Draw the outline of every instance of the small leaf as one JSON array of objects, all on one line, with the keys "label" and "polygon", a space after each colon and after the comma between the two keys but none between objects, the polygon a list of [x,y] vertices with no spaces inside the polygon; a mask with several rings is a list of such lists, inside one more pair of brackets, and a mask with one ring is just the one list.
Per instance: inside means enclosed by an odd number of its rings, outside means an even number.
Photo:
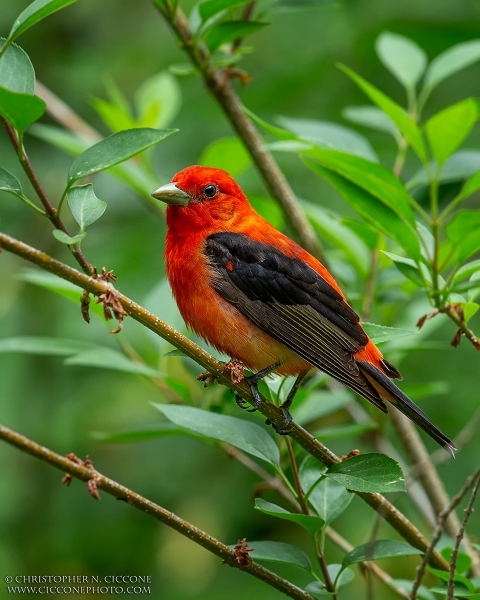
[{"label": "small leaf", "polygon": [[464,199],[471,195],[480,189],[480,170],[478,172],[471,176],[466,182],[459,195],[459,199],[460,198]]},{"label": "small leaf", "polygon": [[[401,589],[411,592],[413,587],[413,583],[412,581],[397,579],[392,579],[391,584]],[[417,593],[419,600],[435,600],[435,596],[429,592],[425,586],[421,585],[418,590]]]},{"label": "small leaf", "polygon": [[69,171],[68,178],[69,183],[109,168],[134,156],[166,138],[177,131],[173,129],[160,130],[145,128],[131,129],[113,134],[90,147],[77,157],[71,166]]},{"label": "small leaf", "polygon": [[453,279],[453,283],[455,284],[463,280],[468,278],[475,273],[480,270],[480,259],[469,262],[464,265],[458,270]]},{"label": "small leaf", "polygon": [[222,441],[232,445],[277,467],[279,463],[279,453],[278,448],[273,439],[263,428],[256,424],[234,417],[214,413],[192,407],[157,404],[153,404],[167,419],[177,425],[196,432],[207,438]]},{"label": "small leaf", "polygon": [[268,123],[256,115],[251,111],[244,107],[244,111],[249,117],[253,121],[258,125],[278,139],[286,141],[290,140],[293,141],[299,141],[296,135],[279,127],[275,127],[275,126]]},{"label": "small leaf", "polygon": [[428,62],[426,54],[415,42],[403,36],[394,33],[384,32],[377,38],[376,47],[377,54],[384,65],[397,79],[404,86],[409,89],[414,89],[424,72]]},{"label": "small leaf", "polygon": [[18,197],[23,198],[23,192],[20,183],[17,178],[8,171],[2,167],[0,167],[0,191],[4,191],[8,193],[12,194]]},{"label": "small leaf", "polygon": [[14,127],[19,133],[23,133],[28,127],[42,116],[46,108],[44,101],[33,95],[23,93],[13,92],[3,87],[0,87],[0,115]]},{"label": "small leaf", "polygon": [[431,63],[426,73],[424,87],[422,93],[425,97],[442,81],[463,69],[480,60],[480,40],[472,40],[470,41],[458,44],[448,49],[435,58]]},{"label": "small leaf", "polygon": [[180,349],[175,349],[164,354],[163,356],[168,357],[177,356],[181,356],[183,357],[187,355]]},{"label": "small leaf", "polygon": [[60,338],[25,336],[20,337],[8,338],[0,339],[0,353],[20,353],[37,355],[56,356],[69,356],[92,348],[92,344],[75,340]]},{"label": "small leaf", "polygon": [[[444,165],[440,173],[439,183],[442,184],[466,180],[480,170],[480,151],[472,150],[460,150],[451,156]],[[425,167],[422,167],[406,185],[409,190],[424,186],[429,186],[429,177]],[[436,165],[434,161],[429,165],[434,173],[436,170]]]},{"label": "small leaf", "polygon": [[385,342],[398,338],[418,334],[418,330],[411,330],[389,327],[366,322],[362,322],[362,326],[374,344]]},{"label": "small leaf", "polygon": [[379,242],[379,233],[373,228],[369,226],[362,222],[352,218],[344,217],[341,222],[346,225],[350,229],[365,243],[370,250],[374,249],[378,246]]},{"label": "small leaf", "polygon": [[327,525],[332,523],[335,519],[341,515],[353,499],[353,494],[349,493],[343,486],[324,476],[324,469],[321,468],[317,460],[310,456],[305,459],[300,468],[300,479],[304,493],[308,495],[308,500],[315,510],[318,515],[324,520]]},{"label": "small leaf", "polygon": [[[469,283],[471,288],[468,293],[468,298],[469,302],[473,302],[477,297],[480,293],[480,271],[476,271],[471,277]],[[475,287],[472,286],[478,282],[478,285]]]},{"label": "small leaf", "polygon": [[218,23],[209,28],[204,36],[204,40],[210,52],[213,52],[220,47],[220,46],[251,35],[255,33],[267,25],[268,23],[252,21],[239,20],[237,21],[229,21]]},{"label": "small leaf", "polygon": [[325,472],[325,475],[331,478],[348,489],[361,492],[383,493],[394,492],[406,492],[405,479],[402,471],[398,463],[391,458],[383,454],[372,453],[358,455],[334,465]]},{"label": "small leaf", "polygon": [[376,130],[391,134],[396,137],[401,134],[390,118],[381,110],[375,106],[369,105],[363,105],[361,106],[347,106],[342,111],[342,117],[354,123]]},{"label": "small leaf", "polygon": [[198,164],[222,169],[228,172],[234,179],[242,173],[252,164],[252,158],[239,138],[235,137],[230,138],[221,138],[208,145],[203,151],[200,157]]},{"label": "small leaf", "polygon": [[461,307],[463,310],[465,323],[467,323],[477,312],[479,308],[480,308],[478,304],[474,302],[464,302],[466,303],[461,303]]},{"label": "small leaf", "polygon": [[[468,553],[462,552],[458,552],[456,559],[456,572],[460,574],[469,572],[472,565],[472,559]],[[453,551],[452,547],[446,546],[441,551],[442,556],[450,563]],[[472,588],[475,589],[475,586]]]},{"label": "small leaf", "polygon": [[450,223],[445,228],[447,236],[454,247],[458,245],[458,260],[462,262],[477,251],[480,247],[480,211],[463,210],[458,212]]},{"label": "small leaf", "polygon": [[297,566],[310,573],[312,572],[312,566],[309,558],[302,550],[297,547],[287,543],[272,541],[249,541],[249,546],[255,549],[249,553],[253,560],[290,564]]},{"label": "small leaf", "polygon": [[[330,564],[327,568],[331,579],[334,585],[336,591],[350,582],[355,577],[353,570],[347,568],[342,571],[342,565],[338,564]],[[331,595],[336,592],[328,592],[322,581],[314,581],[306,586],[305,591],[306,591],[315,598],[319,598],[320,596]]]},{"label": "small leaf", "polygon": [[362,157],[372,162],[378,162],[378,157],[367,138],[353,130],[338,124],[325,121],[320,121],[309,119],[278,117],[278,122],[286,129],[293,132],[297,136],[302,139],[313,143],[319,146],[338,150]]},{"label": "small leaf", "polygon": [[199,6],[199,13],[202,21],[206,21],[221,12],[228,10],[247,4],[249,0],[207,0],[200,3]]},{"label": "small leaf", "polygon": [[80,227],[82,231],[102,216],[106,209],[107,203],[97,198],[93,190],[92,183],[79,186],[74,186],[70,188],[67,194],[67,202],[74,218]]},{"label": "small leaf", "polygon": [[377,540],[372,543],[368,543],[357,547],[346,555],[343,560],[342,565],[345,567],[352,564],[367,561],[377,560],[387,558],[394,558],[403,556],[420,555],[424,553],[420,550],[402,541],[390,540]]},{"label": "small leaf", "polygon": [[76,244],[80,241],[86,236],[85,232],[72,236],[67,235],[65,232],[59,229],[54,229],[52,233],[55,238],[60,242],[64,244],[71,245]]},{"label": "small leaf", "polygon": [[[480,598],[480,592],[470,592],[464,587],[459,584],[454,587],[453,597],[458,598]],[[429,591],[446,597],[448,593],[448,586],[439,586],[435,587],[429,588]]]},{"label": "small leaf", "polygon": [[428,120],[425,127],[432,152],[439,165],[443,165],[450,156],[463,142],[470,132],[477,119],[478,113],[475,101],[470,98],[449,107],[438,113]]},{"label": "small leaf", "polygon": [[395,265],[402,274],[413,282],[420,287],[424,286],[424,280],[423,280],[417,264],[413,260],[399,256],[389,252],[381,250],[385,255],[392,259]]},{"label": "small leaf", "polygon": [[[11,91],[33,95],[35,91],[35,75],[33,66],[28,56],[23,49],[15,44],[11,44],[0,58],[0,86],[1,86]],[[7,41],[3,38],[0,38],[0,47]]]},{"label": "small leaf", "polygon": [[420,130],[415,123],[403,109],[403,108],[392,100],[382,92],[376,88],[363,78],[347,67],[339,64],[339,68],[347,74],[365,93],[394,123],[405,137],[424,164],[428,162],[428,156],[426,146]]},{"label": "small leaf", "polygon": [[308,515],[291,513],[281,507],[266,501],[258,497],[255,502],[255,508],[266,514],[282,519],[294,522],[305,528],[313,537],[326,524],[320,517]]},{"label": "small leaf", "polygon": [[420,258],[420,249],[418,240],[413,228],[406,223],[389,207],[373,195],[334,172],[307,158],[302,158],[306,165],[330,183],[338,192],[367,222],[398,242],[414,258]]},{"label": "small leaf", "polygon": [[[462,575],[456,573],[454,577],[454,581],[464,587],[470,592],[475,592],[475,588],[468,578]],[[426,569],[431,573],[435,575],[440,579],[448,583],[450,579],[450,573],[446,571],[443,571],[439,569],[435,569],[427,566]]]},{"label": "small leaf", "polygon": [[161,129],[169,125],[177,115],[180,109],[182,101],[181,90],[177,79],[170,73],[165,70],[143,81],[135,96],[135,103],[139,117],[139,122],[142,127],[151,127]]},{"label": "small leaf", "polygon": [[339,410],[352,401],[352,397],[345,389],[338,392],[318,391],[310,393],[305,401],[298,406],[293,408],[292,414],[295,421],[302,425],[306,424],[326,415],[330,414]]},{"label": "small leaf", "polygon": [[44,18],[76,1],[77,0],[34,0],[19,16],[14,23],[9,35],[9,40],[13,40],[33,25]]},{"label": "small leaf", "polygon": [[71,366],[82,366],[109,369],[122,372],[135,374],[157,379],[162,379],[164,374],[144,364],[134,362],[118,351],[105,347],[95,347],[91,349],[81,352],[65,360],[65,364]]}]

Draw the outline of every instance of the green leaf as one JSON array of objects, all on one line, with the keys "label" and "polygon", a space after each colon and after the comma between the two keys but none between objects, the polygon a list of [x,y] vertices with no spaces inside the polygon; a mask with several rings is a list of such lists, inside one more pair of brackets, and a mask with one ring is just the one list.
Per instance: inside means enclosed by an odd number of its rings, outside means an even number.
[{"label": "green leaf", "polygon": [[389,117],[381,110],[375,106],[369,105],[364,105],[360,106],[348,106],[343,109],[341,114],[343,118],[359,125],[362,125],[371,129],[391,134],[396,137],[400,136],[400,132]]},{"label": "green leaf", "polygon": [[[466,180],[480,170],[480,151],[472,150],[460,150],[451,156],[444,165],[441,171],[438,183],[443,184]],[[423,166],[407,184],[407,189],[411,190],[423,186],[429,186],[429,177],[426,170]],[[434,161],[429,165],[434,173],[436,170],[436,164]]]},{"label": "green leaf", "polygon": [[474,302],[464,302],[466,303],[461,303],[461,308],[463,309],[465,322],[466,323],[476,314],[479,308],[480,308],[478,304]]},{"label": "green leaf", "polygon": [[163,378],[164,374],[144,364],[134,362],[130,359],[120,352],[106,347],[95,347],[79,353],[65,360],[65,364],[71,366],[82,366],[106,369],[141,375],[152,378],[159,379]]},{"label": "green leaf", "polygon": [[[331,564],[327,566],[331,581],[334,583],[335,590],[337,591],[351,581],[352,581],[355,576],[353,570],[347,568],[342,571],[342,565],[338,564]],[[320,596],[331,595],[336,592],[329,592],[321,581],[314,581],[306,586],[305,591],[306,591],[315,598],[319,598]]]},{"label": "green leaf", "polygon": [[[472,565],[472,559],[468,553],[462,552],[458,552],[456,559],[456,572],[460,574],[469,572]],[[445,546],[440,552],[445,559],[450,563],[452,554],[453,552],[453,548],[449,546]],[[474,591],[476,586],[473,586]]]},{"label": "green leaf", "polygon": [[265,121],[256,115],[248,109],[244,107],[244,111],[249,117],[253,121],[258,125],[278,139],[286,141],[290,140],[293,141],[299,141],[296,135],[283,129],[270,124]]},{"label": "green leaf", "polygon": [[9,35],[9,40],[13,40],[33,25],[44,18],[76,1],[77,0],[34,0],[19,16],[14,23]]},{"label": "green leaf", "polygon": [[113,133],[136,127],[137,124],[129,112],[127,112],[121,107],[101,99],[93,97],[90,102],[97,113]]},{"label": "green leaf", "polygon": [[197,74],[198,70],[189,63],[188,62],[179,63],[173,64],[168,67],[168,71],[172,74],[176,76],[187,76]]},{"label": "green leaf", "polygon": [[480,170],[478,172],[471,176],[466,182],[459,195],[459,198],[464,199],[471,195],[480,189]]},{"label": "green leaf", "polygon": [[325,475],[331,478],[348,489],[361,492],[383,493],[394,492],[406,492],[404,475],[400,467],[396,461],[384,454],[372,453],[358,455],[334,465],[325,472]]},{"label": "green leaf", "polygon": [[455,284],[463,280],[468,278],[475,273],[480,270],[480,258],[464,265],[458,270],[453,279],[453,283]]},{"label": "green leaf", "polygon": [[35,336],[21,336],[23,337],[6,338],[0,339],[0,353],[16,353],[53,356],[69,356],[92,348],[92,344],[70,339]]},{"label": "green leaf", "polygon": [[208,145],[203,151],[200,157],[198,164],[222,169],[228,172],[232,177],[236,178],[248,168],[252,163],[252,158],[239,138],[234,137],[228,138],[221,138]]},{"label": "green leaf", "polygon": [[365,423],[361,423],[335,426],[319,429],[312,432],[312,435],[319,440],[322,441],[362,435],[367,432],[379,429],[379,424],[375,422],[367,422]]},{"label": "green leaf", "polygon": [[367,138],[355,131],[351,129],[335,123],[310,119],[279,117],[277,120],[281,126],[290,131],[303,140],[313,143],[321,147],[325,147],[342,151],[358,156],[362,157],[370,161],[378,163],[378,157]]},{"label": "green leaf", "polygon": [[470,132],[477,119],[478,113],[475,101],[470,98],[449,107],[438,113],[427,121],[426,126],[426,132],[434,156],[440,166],[444,164],[449,157],[453,154],[466,138]]},{"label": "green leaf", "polygon": [[385,255],[392,259],[395,265],[402,274],[413,282],[420,287],[424,286],[424,282],[423,280],[417,264],[413,260],[399,256],[395,254],[382,250]]},{"label": "green leaf", "polygon": [[175,349],[164,354],[163,356],[169,357],[174,356],[179,356],[183,357],[187,355],[181,350],[177,349]]},{"label": "green leaf", "polygon": [[426,73],[422,95],[426,98],[435,87],[441,82],[452,75],[480,60],[480,40],[473,40],[455,45],[439,55],[432,61]]},{"label": "green leaf", "polygon": [[310,393],[305,401],[298,406],[293,408],[292,413],[294,420],[300,424],[304,425],[310,422],[339,410],[353,400],[348,391],[342,389],[337,392],[323,391],[317,391]]},{"label": "green leaf", "polygon": [[18,197],[23,198],[23,193],[21,185],[17,178],[8,171],[2,167],[0,167],[0,191],[4,191],[8,193],[12,194]]},{"label": "green leaf", "polygon": [[324,469],[321,468],[317,460],[309,455],[303,462],[299,470],[300,479],[304,493],[308,495],[308,500],[317,513],[327,525],[331,524],[335,519],[341,515],[353,499],[353,494],[349,493],[343,486],[324,476]]},{"label": "green leaf", "polygon": [[135,98],[135,103],[139,117],[139,124],[143,127],[149,127],[162,129],[169,125],[177,116],[181,106],[182,101],[181,90],[177,79],[170,73],[166,71],[162,71],[144,81],[137,91]]},{"label": "green leaf", "polygon": [[[454,581],[460,585],[465,587],[467,591],[471,592],[475,592],[475,588],[468,578],[462,575],[456,573],[454,577]],[[441,570],[432,568],[427,566],[426,569],[431,573],[435,575],[440,579],[448,583],[450,579],[450,573],[446,571]],[[453,549],[447,547],[447,551],[450,550],[450,557],[451,555],[451,550]],[[443,552],[442,551],[442,555],[445,556]]]},{"label": "green leaf", "polygon": [[193,432],[170,423],[166,422],[158,425],[149,429],[117,433],[97,432],[91,432],[90,436],[95,440],[107,443],[132,443],[146,441],[166,437],[179,435],[195,437],[200,437]]},{"label": "green leaf", "polygon": [[307,158],[302,158],[306,165],[319,175],[328,181],[349,204],[370,224],[398,242],[412,257],[420,259],[420,249],[417,237],[412,228],[389,207],[373,195],[343,177]]},{"label": "green leaf", "polygon": [[199,13],[202,21],[207,21],[212,17],[223,11],[228,10],[247,4],[250,0],[207,0],[200,3],[199,6]]},{"label": "green leaf", "polygon": [[153,404],[167,419],[177,425],[196,432],[207,438],[223,441],[236,447],[273,465],[277,468],[279,464],[279,453],[278,448],[273,439],[263,428],[258,425],[239,418],[218,414],[192,407],[157,404]]},{"label": "green leaf", "polygon": [[291,564],[299,567],[312,574],[312,566],[309,558],[302,550],[297,547],[287,543],[272,541],[253,541],[248,543],[250,547],[254,548],[253,552],[249,553],[253,560],[287,564]]},{"label": "green leaf", "polygon": [[[28,56],[23,49],[15,44],[11,44],[0,58],[0,86],[14,92],[24,93],[33,95],[35,91],[35,75],[33,66]],[[2,44],[6,42],[5,38],[0,38],[0,49]]]},{"label": "green leaf", "polygon": [[424,554],[421,550],[417,549],[402,541],[390,540],[377,540],[372,543],[368,543],[357,547],[346,555],[343,560],[342,565],[345,567],[349,565],[361,562],[390,558]]},{"label": "green leaf", "polygon": [[[476,298],[480,293],[480,272],[478,271],[471,276],[469,283],[471,288],[468,293],[468,300],[471,302],[476,299]],[[478,282],[478,286],[474,287],[472,286],[477,282]]]},{"label": "green leaf", "polygon": [[[43,271],[31,269],[27,269],[15,276],[20,280],[46,289],[58,295],[66,298],[74,302],[76,306],[77,311],[79,307],[82,293],[82,289],[73,284],[54,275]],[[104,314],[103,307],[99,304],[90,302],[90,312],[95,314],[104,320]]]},{"label": "green leaf", "polygon": [[413,225],[415,224],[415,219],[409,196],[402,182],[395,176],[391,170],[379,164],[373,163],[360,157],[330,149],[316,148],[316,149],[304,151],[307,156],[315,160],[323,166],[343,177],[366,191],[383,202],[387,206],[400,216]]},{"label": "green leaf", "polygon": [[210,52],[213,52],[222,45],[232,42],[238,39],[246,37],[255,33],[267,25],[268,23],[252,21],[237,20],[239,21],[229,21],[218,23],[209,28],[204,36],[204,40]]},{"label": "green leaf", "polygon": [[282,519],[294,522],[302,526],[313,536],[326,524],[320,517],[302,514],[296,514],[288,511],[279,506],[266,501],[258,497],[255,501],[255,509],[256,509],[266,514]]},{"label": "green leaf", "polygon": [[[460,585],[454,586],[454,591],[453,596],[456,598],[465,598],[480,597],[480,593],[468,591],[466,588]],[[439,586],[435,587],[429,588],[429,591],[443,596],[444,598],[448,593],[448,586]]]},{"label": "green leaf", "polygon": [[453,246],[458,246],[458,260],[462,262],[477,251],[480,247],[480,211],[463,210],[458,212],[450,223],[446,227],[446,233]]},{"label": "green leaf", "polygon": [[11,91],[3,87],[0,87],[0,115],[7,121],[21,134],[33,123],[41,117],[45,111],[46,107],[45,103],[39,98],[33,95]]},{"label": "green leaf", "polygon": [[306,201],[302,201],[301,203],[309,219],[317,232],[322,238],[330,243],[335,247],[343,250],[349,262],[360,275],[365,276],[369,270],[370,260],[369,251],[361,239],[341,222],[340,216],[326,210],[322,207]]},{"label": "green leaf", "polygon": [[377,38],[376,45],[376,51],[379,58],[383,64],[396,78],[405,88],[413,90],[423,74],[427,65],[428,60],[426,54],[421,47],[411,40],[403,36],[389,32],[384,32]]},{"label": "green leaf", "polygon": [[339,65],[339,68],[347,74],[365,93],[392,121],[398,128],[412,147],[424,164],[428,162],[428,156],[426,146],[420,130],[416,124],[400,106],[379,90],[349,68],[343,65]]},{"label": "green leaf", "polygon": [[389,327],[366,322],[362,322],[362,326],[369,337],[370,337],[374,344],[385,342],[398,338],[418,334],[418,330],[411,330]]},{"label": "green leaf", "polygon": [[330,5],[334,6],[333,0],[278,0],[274,2],[266,7],[266,10],[270,12],[281,13],[285,13],[296,12],[300,10],[307,9],[316,8],[320,6]]},{"label": "green leaf", "polygon": [[94,223],[106,211],[107,203],[97,198],[93,190],[92,183],[79,186],[74,186],[69,189],[67,195],[67,202],[74,218],[80,227],[82,232],[87,227]]},{"label": "green leaf", "polygon": [[71,166],[68,175],[68,180],[70,184],[79,179],[107,169],[136,155],[173,134],[178,130],[172,129],[160,130],[145,128],[131,129],[113,134],[90,147],[77,157]]},{"label": "green leaf", "polygon": [[352,218],[344,217],[341,222],[346,225],[350,229],[363,241],[370,250],[372,250],[378,246],[379,240],[379,233],[373,228],[364,223]]},{"label": "green leaf", "polygon": [[54,229],[52,233],[55,238],[60,242],[64,244],[71,245],[76,244],[80,241],[86,236],[85,232],[80,233],[74,236],[69,236],[63,231],[59,229]]},{"label": "green leaf", "polygon": [[[413,583],[412,581],[397,579],[392,579],[390,583],[401,589],[411,592],[413,587]],[[435,600],[435,596],[429,592],[425,586],[421,585],[418,590],[417,593],[419,600]]]}]

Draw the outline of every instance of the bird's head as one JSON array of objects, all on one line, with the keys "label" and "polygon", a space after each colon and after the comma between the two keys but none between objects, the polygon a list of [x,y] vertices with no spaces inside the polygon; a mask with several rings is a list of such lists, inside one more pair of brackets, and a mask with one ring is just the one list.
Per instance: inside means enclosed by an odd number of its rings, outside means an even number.
[{"label": "bird's head", "polygon": [[153,192],[152,196],[168,204],[167,213],[167,223],[170,230],[178,227],[184,233],[208,229],[215,230],[221,230],[226,226],[245,216],[251,209],[249,203],[241,189],[231,176],[226,172],[217,168],[198,166],[191,166],[177,173],[169,184],[162,186]]}]

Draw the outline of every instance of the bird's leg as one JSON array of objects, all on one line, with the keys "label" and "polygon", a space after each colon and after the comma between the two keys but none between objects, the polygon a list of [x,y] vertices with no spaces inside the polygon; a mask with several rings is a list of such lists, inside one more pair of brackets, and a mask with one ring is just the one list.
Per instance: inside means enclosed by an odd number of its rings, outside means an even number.
[{"label": "bird's leg", "polygon": [[266,425],[271,424],[272,426],[279,435],[287,435],[290,431],[290,425],[292,421],[292,417],[289,410],[293,402],[295,396],[298,390],[301,386],[305,379],[309,371],[304,372],[299,374],[296,379],[284,403],[279,407],[283,415],[285,420],[283,425],[278,426],[273,423],[268,419],[266,421]]},{"label": "bird's leg", "polygon": [[[282,363],[278,361],[273,364],[250,376],[244,379],[248,385],[254,398],[251,409],[246,409],[250,412],[255,412],[259,407],[261,403],[261,398],[258,389],[258,383],[277,369]],[[247,403],[244,399],[237,395],[236,396],[236,400],[237,404],[240,408],[245,409]]]}]

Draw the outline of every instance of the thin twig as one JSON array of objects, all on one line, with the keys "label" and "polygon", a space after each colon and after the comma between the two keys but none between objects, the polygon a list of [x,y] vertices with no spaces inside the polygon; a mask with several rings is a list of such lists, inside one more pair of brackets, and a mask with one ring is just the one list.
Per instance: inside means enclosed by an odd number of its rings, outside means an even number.
[{"label": "thin twig", "polygon": [[131,506],[167,525],[219,557],[226,563],[248,573],[280,591],[289,597],[301,600],[313,600],[309,594],[293,585],[288,581],[269,571],[252,560],[240,565],[234,550],[173,513],[145,498],[117,482],[106,477],[95,470],[88,468],[54,452],[47,448],[5,427],[0,424],[0,439],[44,461],[75,478],[85,482],[94,480],[98,489],[103,490],[116,498],[124,501]]},{"label": "thin twig", "polygon": [[[69,236],[67,229],[58,215],[56,210],[48,197],[33,168],[25,151],[23,149],[19,157],[21,164],[37,195],[44,207],[48,217],[54,227],[63,231]],[[68,246],[71,252],[86,274],[93,274],[93,268],[80,249],[77,244]],[[19,142],[16,133],[10,124],[1,116],[0,119],[15,150],[18,156],[19,148]]]},{"label": "thin twig", "polygon": [[462,500],[465,495],[472,487],[480,476],[480,467],[472,476],[468,477],[466,482],[463,487],[456,496],[453,497],[450,503],[438,516],[437,525],[431,542],[427,550],[424,555],[421,565],[417,568],[417,572],[412,589],[411,596],[410,595],[411,600],[417,600],[418,591],[426,569],[427,564],[429,564],[431,557],[440,538],[444,529],[445,521],[448,516],[458,505]]},{"label": "thin twig", "polygon": [[312,225],[305,216],[294,193],[270,152],[264,146],[263,140],[245,113],[241,102],[233,88],[231,78],[227,69],[212,69],[209,65],[211,56],[202,44],[196,44],[193,39],[188,20],[182,10],[178,6],[175,11],[165,11],[156,4],[160,12],[174,32],[191,61],[201,74],[205,84],[220,105],[235,130],[244,143],[270,192],[280,205],[290,225],[304,248],[326,265],[326,259]]},{"label": "thin twig", "polygon": [[460,317],[457,311],[449,304],[442,308],[439,307],[439,311],[445,314],[457,325],[458,329],[472,344],[476,349],[476,350],[480,351],[480,341],[474,333]]},{"label": "thin twig", "polygon": [[[169,342],[214,375],[218,382],[229,387],[236,393],[250,402],[254,400],[250,389],[245,381],[233,385],[229,372],[222,363],[210,355],[200,347],[141,306],[114,289],[111,284],[84,274],[73,268],[58,261],[38,250],[5,234],[0,233],[0,247],[21,257],[97,296],[107,293],[115,299],[128,315]],[[415,547],[426,551],[429,545],[426,537],[394,506],[379,493],[354,492],[359,496],[377,512],[381,511],[383,518],[395,528],[405,540]],[[296,423],[292,422],[290,436],[311,455],[328,467],[341,462],[338,457],[308,432]],[[259,412],[279,427],[284,423],[284,417],[280,408],[261,396]],[[436,551],[431,554],[430,563],[432,567],[448,571],[448,562]]]},{"label": "thin twig", "polygon": [[473,489],[471,497],[467,507],[464,512],[464,518],[460,528],[456,536],[456,542],[451,556],[450,567],[450,576],[448,586],[447,600],[453,600],[454,596],[454,590],[456,566],[460,545],[464,536],[467,523],[473,511],[473,507],[480,485],[480,471],[477,476],[476,484]]}]

